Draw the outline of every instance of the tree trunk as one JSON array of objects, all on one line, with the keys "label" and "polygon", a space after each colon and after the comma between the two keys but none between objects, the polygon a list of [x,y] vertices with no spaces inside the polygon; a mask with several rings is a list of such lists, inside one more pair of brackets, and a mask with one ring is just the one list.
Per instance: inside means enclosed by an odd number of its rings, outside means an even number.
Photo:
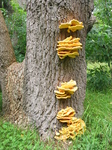
[{"label": "tree trunk", "polygon": [[[75,109],[77,116],[81,116],[83,112],[83,102],[85,97],[86,83],[86,73],[85,50],[85,43],[87,32],[89,19],[90,19],[93,8],[93,0],[62,0],[33,0],[28,2],[27,7],[27,50],[25,62],[25,66],[24,97],[24,108],[26,112],[30,118],[31,122],[33,121],[38,128],[41,135],[45,138],[54,134],[55,129],[60,127],[61,125],[56,118],[57,113],[60,109],[65,108],[69,106]],[[64,39],[71,35],[74,37],[79,37],[83,45],[83,49],[79,51],[80,56],[75,59],[67,58],[60,60],[58,56],[56,51],[57,41]],[[65,100],[57,100],[55,96],[54,91],[58,85],[62,82],[69,81],[71,78],[77,82],[78,89],[72,97],[72,98]],[[72,20],[72,19],[76,19],[84,23],[84,29],[76,32],[68,34],[66,30],[59,30],[59,24]]]},{"label": "tree trunk", "polygon": [[[0,81],[2,85],[3,79],[4,77],[5,79],[5,74],[6,70],[12,63],[16,61],[16,60],[13,49],[9,35],[7,28],[5,24],[4,18],[3,17],[1,11],[0,12]],[[3,98],[5,96],[4,94]]]},{"label": "tree trunk", "polygon": [[19,6],[23,8],[24,9],[26,9],[26,4],[27,0],[17,0],[19,4]]},{"label": "tree trunk", "polygon": [[24,69],[24,61],[21,63],[17,63],[16,60],[11,42],[8,31],[3,18],[1,11],[0,12],[0,79],[2,86],[2,99],[3,105],[2,103],[3,110],[2,108],[3,112],[4,116],[5,116],[11,121],[18,124],[26,124],[27,118],[24,113],[23,108],[23,87]]}]

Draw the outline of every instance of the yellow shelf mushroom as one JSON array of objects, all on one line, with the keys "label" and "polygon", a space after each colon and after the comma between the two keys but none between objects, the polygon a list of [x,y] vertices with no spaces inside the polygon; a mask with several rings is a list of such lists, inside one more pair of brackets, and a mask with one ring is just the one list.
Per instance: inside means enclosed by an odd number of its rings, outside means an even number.
[{"label": "yellow shelf mushroom", "polygon": [[61,110],[60,110],[57,115],[57,119],[61,122],[63,123],[67,123],[67,127],[62,127],[60,131],[59,129],[59,132],[54,133],[56,134],[54,138],[58,140],[62,140],[64,141],[70,138],[73,139],[75,139],[76,136],[80,134],[83,134],[85,132],[86,128],[85,122],[81,119],[79,117],[79,119],[75,117],[74,118],[75,112],[75,110],[73,108],[69,107],[66,108]]},{"label": "yellow shelf mushroom", "polygon": [[75,58],[77,56],[79,56],[79,54],[78,50],[82,49],[82,44],[79,42],[80,38],[75,38],[73,39],[71,35],[70,37],[69,37],[62,41],[58,41],[57,49],[57,53],[60,59],[63,59],[68,56],[68,57]]},{"label": "yellow shelf mushroom", "polygon": [[76,86],[76,81],[71,80],[68,82],[61,83],[61,87],[57,86],[57,89],[59,89],[54,91],[54,92],[56,96],[57,99],[64,99],[71,98],[71,95],[75,93],[74,92],[79,88]]},{"label": "yellow shelf mushroom", "polygon": [[[57,117],[58,120],[67,120],[71,120],[71,119],[75,114],[75,110],[73,108],[69,107],[65,108],[67,109],[63,109],[58,112]],[[62,121],[60,121],[60,122],[61,122]]]},{"label": "yellow shelf mushroom", "polygon": [[76,30],[80,30],[84,28],[83,23],[78,21],[78,20],[73,19],[73,20],[70,21],[65,23],[61,23],[59,26],[60,29],[62,29],[68,28],[68,30],[66,31],[71,32],[69,31],[75,32]]}]

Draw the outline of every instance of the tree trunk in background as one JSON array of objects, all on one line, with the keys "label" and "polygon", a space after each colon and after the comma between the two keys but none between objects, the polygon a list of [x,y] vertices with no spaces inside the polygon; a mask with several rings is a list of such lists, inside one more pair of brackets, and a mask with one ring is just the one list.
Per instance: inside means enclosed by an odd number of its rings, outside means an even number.
[{"label": "tree trunk in background", "polygon": [[19,4],[19,6],[23,8],[24,9],[26,9],[26,6],[27,0],[17,0]]},{"label": "tree trunk in background", "polygon": [[[1,11],[0,12],[0,79],[1,83],[3,83],[3,79],[4,81],[6,75],[7,69],[12,63],[16,61],[13,49],[9,35],[7,28],[5,24],[4,18],[3,17]],[[5,94],[3,91],[3,102],[4,108],[6,108],[8,112],[9,109],[7,103],[5,103]]]},{"label": "tree trunk in background", "polygon": [[24,61],[21,63],[17,63],[16,60],[11,42],[8,31],[3,18],[1,11],[0,12],[0,79],[2,86],[2,102],[3,114],[11,121],[18,124],[26,124],[27,119],[23,111],[23,87],[24,69]]},{"label": "tree trunk in background", "polygon": [[[87,32],[89,19],[90,19],[93,8],[93,0],[60,0],[33,0],[28,2],[27,7],[27,50],[25,64],[25,74],[24,91],[25,89],[24,98],[24,108],[26,112],[30,118],[31,122],[33,121],[38,128],[41,135],[45,137],[45,138],[54,134],[55,129],[60,127],[60,123],[57,121],[56,117],[57,113],[60,109],[65,108],[69,106],[74,108],[77,114],[77,116],[81,116],[83,112],[83,102],[85,97],[86,83],[86,73],[85,50],[85,43]],[[67,58],[61,61],[57,55],[56,47],[58,40],[62,40],[71,35],[74,37],[79,37],[83,45],[83,49],[79,51],[80,56],[75,59]],[[58,85],[62,82],[68,81],[71,79],[76,80],[78,88],[77,92],[73,95],[71,99],[63,100],[57,100],[55,96],[54,91]],[[59,24],[63,22],[63,23],[71,20],[74,18],[84,23],[84,29],[68,35],[67,30],[59,30]]]}]

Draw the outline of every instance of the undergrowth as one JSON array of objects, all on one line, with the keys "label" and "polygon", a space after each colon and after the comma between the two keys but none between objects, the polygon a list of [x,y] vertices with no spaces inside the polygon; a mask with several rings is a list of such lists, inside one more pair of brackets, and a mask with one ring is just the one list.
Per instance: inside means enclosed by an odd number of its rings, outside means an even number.
[{"label": "undergrowth", "polygon": [[12,6],[13,13],[10,14],[7,10],[3,8],[1,9],[4,16],[5,22],[7,26],[10,36],[14,50],[16,58],[18,62],[22,62],[24,59],[26,51],[26,11],[19,6],[18,2],[17,2],[13,0],[11,0],[10,2],[11,8]]},{"label": "undergrowth", "polygon": [[87,66],[87,84],[88,88],[92,90],[93,91],[101,91],[106,92],[109,88],[110,86],[111,88],[112,84],[111,74],[110,74],[108,65],[105,63],[96,63],[92,64],[90,62]]},{"label": "undergrowth", "polygon": [[[86,124],[86,131],[84,135],[80,136],[78,136],[74,142],[73,140],[71,146],[70,144],[68,150],[112,150],[112,90],[108,90],[107,93],[99,92],[94,92],[87,89],[86,94],[86,98],[84,102],[84,106],[85,110],[83,115],[82,118],[84,120]],[[63,149],[58,142],[56,143],[50,141],[46,143],[43,143],[38,135],[37,129],[32,131],[30,129],[24,130],[20,129],[13,125],[8,122],[4,122],[2,119],[0,122],[0,150],[7,150],[11,149],[15,150],[19,149],[20,150],[44,150],[42,149],[49,150],[53,150],[51,149],[59,150]]]},{"label": "undergrowth", "polygon": [[42,149],[50,150],[52,149],[52,145],[46,145],[42,142],[40,142],[40,139],[36,130],[30,131],[32,130],[24,130],[20,129],[13,125],[8,122],[2,122],[1,120],[0,127],[0,150],[12,150],[10,149],[15,150],[44,150]]},{"label": "undergrowth", "polygon": [[87,89],[86,94],[86,98],[84,104],[85,111],[84,112],[83,117],[82,117],[86,124],[87,129],[84,135],[80,137],[77,137],[75,141],[73,143],[73,147],[71,147],[71,150],[73,149],[74,150],[112,150],[112,90],[110,90],[106,93],[105,94],[102,92],[94,92]]}]

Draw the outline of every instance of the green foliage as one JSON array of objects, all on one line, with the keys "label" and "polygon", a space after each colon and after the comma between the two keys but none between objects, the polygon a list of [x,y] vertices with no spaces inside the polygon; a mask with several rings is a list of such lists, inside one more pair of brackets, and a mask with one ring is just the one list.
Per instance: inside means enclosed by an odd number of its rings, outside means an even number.
[{"label": "green foliage", "polygon": [[106,25],[98,24],[100,25],[96,24],[88,35],[87,37],[86,48],[86,54],[87,60],[92,60],[90,61],[95,62],[96,60],[100,62],[107,62],[109,65],[112,59],[112,34],[110,30],[112,29]]},{"label": "green foliage", "polygon": [[4,17],[6,17],[8,12],[6,9],[2,8],[0,8],[0,10],[1,10]]},{"label": "green foliage", "polygon": [[10,0],[0,0],[1,1],[0,4],[1,4],[0,7],[7,9],[6,10],[11,12],[12,11],[10,3]]},{"label": "green foliage", "polygon": [[5,19],[9,32],[12,42],[16,57],[17,61],[21,62],[24,59],[26,50],[26,11],[25,11],[21,8],[20,8],[18,3],[11,1],[11,5],[13,10],[13,13],[11,14],[5,13]]},{"label": "green foliage", "polygon": [[99,0],[95,0],[95,7],[94,14],[96,17],[96,23],[93,27],[89,34],[88,34],[86,42],[86,56],[87,60],[94,62],[96,61],[100,62],[104,62],[108,63],[109,68],[110,66],[110,72],[112,76],[112,73],[112,40],[112,1],[110,0],[105,1]]},{"label": "green foliage", "polygon": [[109,66],[103,65],[100,64],[99,66],[94,66],[94,68],[88,69],[87,78],[87,83],[88,87],[92,90],[104,91],[104,90],[106,91],[109,87],[111,83],[111,79],[109,75],[109,72],[107,68]]},{"label": "green foliage", "polygon": [[32,130],[25,130],[19,129],[15,126],[7,122],[2,122],[1,120],[0,125],[0,150],[11,150],[9,149],[16,150],[43,150],[45,148],[47,150],[51,150],[52,144],[51,146],[46,144],[46,147],[45,145],[42,141],[41,143],[39,136],[38,138],[38,134],[36,130],[30,131]]}]

